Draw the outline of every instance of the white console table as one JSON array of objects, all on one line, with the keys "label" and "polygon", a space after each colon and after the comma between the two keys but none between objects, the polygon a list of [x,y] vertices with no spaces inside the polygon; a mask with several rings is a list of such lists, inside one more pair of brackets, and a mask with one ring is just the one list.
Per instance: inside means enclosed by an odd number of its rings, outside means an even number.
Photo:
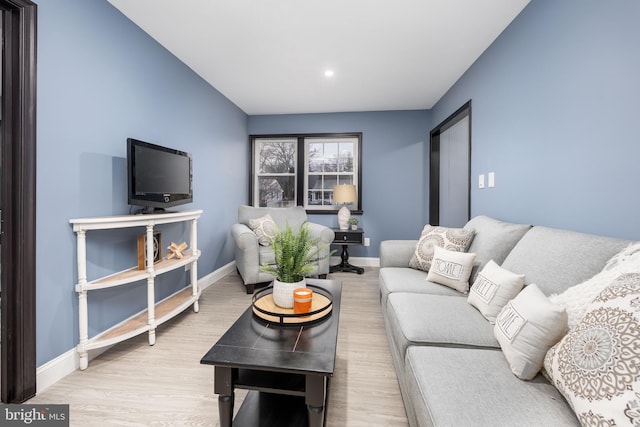
[{"label": "white console table", "polygon": [[[77,258],[78,282],[75,287],[79,301],[79,343],[77,348],[80,358],[80,370],[88,368],[88,350],[109,346],[148,331],[150,345],[155,345],[155,330],[157,326],[177,315],[193,304],[194,311],[199,312],[198,300],[200,295],[197,280],[197,261],[201,253],[197,248],[197,221],[202,214],[202,210],[143,215],[129,215],[74,219],[70,220],[77,238]],[[135,267],[87,282],[86,245],[87,232],[91,230],[101,230],[126,228],[146,227],[146,269],[142,270]],[[88,339],[88,318],[87,295],[88,291],[126,285],[141,280],[147,280],[147,309],[114,326],[94,337]],[[154,264],[153,239],[154,226],[180,222],[190,222],[190,237],[189,248],[182,259],[164,259]],[[190,284],[181,290],[156,303],[154,282],[157,275],[185,266],[190,264]]]}]

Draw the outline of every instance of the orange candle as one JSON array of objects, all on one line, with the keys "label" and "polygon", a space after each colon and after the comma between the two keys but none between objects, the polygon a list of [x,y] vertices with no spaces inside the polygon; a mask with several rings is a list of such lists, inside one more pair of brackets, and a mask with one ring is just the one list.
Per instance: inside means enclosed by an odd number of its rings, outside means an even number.
[{"label": "orange candle", "polygon": [[294,290],[294,313],[298,314],[302,313],[306,313],[310,311],[312,302],[313,294],[313,290],[306,288],[299,288]]}]

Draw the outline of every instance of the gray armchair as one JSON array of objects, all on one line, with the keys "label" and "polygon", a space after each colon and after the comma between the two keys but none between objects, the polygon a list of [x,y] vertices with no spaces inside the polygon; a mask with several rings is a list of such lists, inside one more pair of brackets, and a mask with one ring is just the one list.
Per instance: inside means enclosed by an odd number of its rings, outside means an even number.
[{"label": "gray armchair", "polygon": [[[236,266],[245,286],[248,294],[253,294],[256,284],[268,283],[273,280],[274,276],[260,271],[261,263],[275,264],[275,259],[272,247],[259,245],[258,237],[249,226],[249,220],[257,219],[269,214],[278,228],[284,230],[287,223],[294,231],[304,224],[308,223],[311,236],[319,239],[318,245],[332,244],[335,235],[331,228],[318,224],[308,222],[306,211],[300,206],[285,208],[274,208],[243,206],[238,208],[238,223],[232,225],[231,234],[235,242],[235,254]],[[325,278],[329,271],[328,245],[320,254],[313,271],[311,275]]]}]

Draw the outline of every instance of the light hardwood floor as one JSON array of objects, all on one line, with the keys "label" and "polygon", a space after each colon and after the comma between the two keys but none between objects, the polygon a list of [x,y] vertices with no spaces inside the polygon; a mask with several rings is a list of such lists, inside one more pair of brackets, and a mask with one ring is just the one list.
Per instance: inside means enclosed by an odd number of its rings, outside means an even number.
[{"label": "light hardwood floor", "polygon": [[[230,274],[203,291],[200,301],[200,313],[195,313],[190,309],[157,328],[157,344],[149,347],[146,334],[120,343],[90,362],[87,370],[74,372],[32,399],[27,403],[70,404],[70,426],[218,426],[217,397],[213,392],[213,367],[199,364],[200,359],[235,320],[251,304],[251,295],[246,295],[238,274]],[[364,274],[334,273],[329,277],[344,281],[335,373],[331,385],[327,424],[331,427],[358,426],[408,426],[384,329],[378,298],[378,268],[367,268]],[[240,406],[245,391],[236,392],[236,408]]]}]

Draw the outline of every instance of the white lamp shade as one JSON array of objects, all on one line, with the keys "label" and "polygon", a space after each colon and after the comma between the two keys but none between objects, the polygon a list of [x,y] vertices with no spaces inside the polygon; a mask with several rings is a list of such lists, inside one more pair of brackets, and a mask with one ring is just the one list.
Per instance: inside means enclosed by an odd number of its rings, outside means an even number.
[{"label": "white lamp shade", "polygon": [[337,185],[333,187],[333,203],[349,203],[356,202],[357,200],[356,186],[351,184],[344,185]]}]

